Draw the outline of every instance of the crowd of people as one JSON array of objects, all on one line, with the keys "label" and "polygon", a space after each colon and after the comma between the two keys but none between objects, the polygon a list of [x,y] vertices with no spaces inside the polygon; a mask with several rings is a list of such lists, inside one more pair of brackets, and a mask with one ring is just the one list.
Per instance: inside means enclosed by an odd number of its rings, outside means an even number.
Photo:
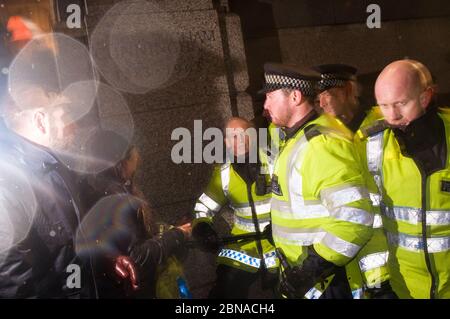
[{"label": "crowd of people", "polygon": [[[251,286],[258,281],[276,298],[338,299],[381,298],[450,298],[450,171],[448,148],[450,132],[450,112],[435,103],[436,86],[428,68],[418,61],[404,59],[392,62],[379,74],[374,87],[377,106],[362,105],[356,68],[350,65],[330,64],[302,68],[294,65],[265,63],[263,88],[259,93],[265,95],[264,110],[268,117],[270,143],[262,143],[246,132],[255,126],[255,122],[233,116],[227,121],[224,131],[243,131],[241,138],[225,136],[224,144],[236,161],[227,158],[214,166],[208,185],[195,203],[191,220],[181,221],[178,226],[158,227],[152,207],[134,179],[141,161],[138,148],[112,130],[98,129],[85,145],[91,157],[115,159],[112,164],[94,172],[81,174],[62,161],[58,153],[74,141],[73,122],[65,120],[65,97],[33,83],[22,83],[20,95],[27,104],[26,109],[11,97],[3,73],[2,78],[0,136],[1,167],[0,186],[0,298],[181,298],[180,277],[170,277],[171,282],[160,282],[171,261],[177,265],[177,254],[185,251],[187,241],[193,239],[198,246],[217,255],[217,271],[216,280],[209,294],[209,298],[252,298]],[[214,225],[214,218],[225,206],[233,209],[234,221],[228,241],[222,241]],[[71,285],[73,264],[81,268],[80,284]],[[257,161],[250,161],[249,150],[255,143],[258,147]],[[277,145],[276,152],[265,145]],[[12,46],[11,53],[17,54],[17,46]]]}]

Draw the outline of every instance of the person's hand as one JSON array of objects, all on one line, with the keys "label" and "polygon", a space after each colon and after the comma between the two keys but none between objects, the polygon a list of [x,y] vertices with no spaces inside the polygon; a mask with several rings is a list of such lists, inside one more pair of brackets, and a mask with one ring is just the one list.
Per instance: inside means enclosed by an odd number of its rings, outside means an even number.
[{"label": "person's hand", "polygon": [[217,232],[213,229],[211,225],[205,222],[202,222],[197,224],[193,230],[193,236],[195,240],[199,243],[201,248],[205,249],[207,251],[215,251],[220,247],[219,238]]},{"label": "person's hand", "polygon": [[181,230],[185,236],[186,239],[189,239],[191,237],[192,233],[192,225],[189,221],[189,223],[186,223],[180,226],[177,226],[177,228]]},{"label": "person's hand", "polygon": [[120,256],[115,259],[115,264],[114,269],[116,273],[120,278],[124,280],[129,279],[133,290],[137,290],[139,288],[138,283],[136,267],[135,267],[134,263],[130,257],[126,256]]}]

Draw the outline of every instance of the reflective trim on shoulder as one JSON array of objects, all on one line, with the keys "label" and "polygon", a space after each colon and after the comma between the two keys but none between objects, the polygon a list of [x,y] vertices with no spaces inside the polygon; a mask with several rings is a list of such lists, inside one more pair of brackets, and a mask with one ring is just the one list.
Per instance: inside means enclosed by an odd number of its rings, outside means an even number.
[{"label": "reflective trim on shoulder", "polygon": [[389,252],[387,251],[383,251],[385,252],[381,252],[370,254],[360,259],[358,262],[361,272],[367,272],[367,271],[382,267],[386,265],[388,260]]},{"label": "reflective trim on shoulder", "polygon": [[362,187],[352,186],[346,186],[344,187],[323,189],[320,193],[321,200],[328,209],[332,209],[363,199],[369,199],[369,193],[366,188]]},{"label": "reflective trim on shoulder", "polygon": [[231,165],[230,163],[226,163],[221,166],[221,179],[222,187],[224,194],[228,199],[229,196],[229,192],[230,174],[230,169]]},{"label": "reflective trim on shoulder", "polygon": [[217,212],[221,209],[222,205],[218,203],[206,194],[204,193],[199,197],[199,201],[209,208],[211,210],[215,212]]},{"label": "reflective trim on shoulder", "polygon": [[[390,245],[398,246],[411,251],[418,252],[422,252],[424,247],[424,243],[421,237],[412,236],[405,234],[401,233],[395,234],[387,232],[387,238]],[[427,245],[429,253],[435,253],[442,252],[450,250],[450,237],[434,237],[430,238],[427,238]]]}]

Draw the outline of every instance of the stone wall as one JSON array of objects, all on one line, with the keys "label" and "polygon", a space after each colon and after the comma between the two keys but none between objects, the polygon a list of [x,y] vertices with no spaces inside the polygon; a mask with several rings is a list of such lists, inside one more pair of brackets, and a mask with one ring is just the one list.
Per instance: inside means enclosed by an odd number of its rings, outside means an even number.
[{"label": "stone wall", "polygon": [[[440,86],[439,99],[442,105],[450,105],[450,44],[448,40],[450,33],[450,2],[443,0],[430,1],[420,0],[379,1],[359,0],[250,0],[246,1],[229,0],[231,11],[239,15],[241,19],[250,80],[249,92],[255,100],[255,113],[261,113],[263,98],[259,97],[256,92],[262,80],[264,61],[292,63],[307,66],[325,63],[350,63],[359,68],[360,79],[365,89],[363,95],[368,104],[373,103],[373,84],[379,71],[389,62],[406,57],[416,59],[426,64],[431,70]],[[370,13],[366,13],[367,6],[373,2],[381,7],[381,29],[369,29],[365,22]]]}]

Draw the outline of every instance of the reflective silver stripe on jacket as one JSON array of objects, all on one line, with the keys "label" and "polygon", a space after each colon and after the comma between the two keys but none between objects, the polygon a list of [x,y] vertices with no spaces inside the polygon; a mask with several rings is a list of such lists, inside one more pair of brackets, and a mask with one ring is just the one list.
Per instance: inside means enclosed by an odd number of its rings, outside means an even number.
[{"label": "reflective silver stripe on jacket", "polygon": [[380,203],[382,200],[382,172],[383,150],[383,142],[384,130],[375,135],[368,138],[366,150],[367,159],[369,172],[373,175],[376,184],[380,195]]},{"label": "reflective silver stripe on jacket", "polygon": [[290,219],[298,219],[296,220],[305,219],[318,218],[327,217],[330,215],[327,209],[321,204],[317,205],[304,205],[291,207],[291,203],[277,199],[278,198],[272,198],[271,203],[271,207],[272,211],[277,211],[277,215],[283,218]]},{"label": "reflective silver stripe on jacket", "polygon": [[196,219],[201,218],[210,218],[214,217],[209,213],[201,212],[197,212],[196,211],[195,216]]},{"label": "reflective silver stripe on jacket", "polygon": [[[242,218],[238,216],[235,216],[235,222],[234,224],[238,229],[249,232],[255,232],[256,230],[254,225],[253,220],[247,219]],[[259,227],[260,231],[263,231],[266,226],[269,225],[270,221],[270,217],[267,217],[269,218],[258,219]]]},{"label": "reflective silver stripe on jacket", "polygon": [[375,206],[380,206],[381,200],[381,196],[379,194],[375,193],[369,193],[370,200],[372,201],[372,205]]},{"label": "reflective silver stripe on jacket", "polygon": [[199,201],[211,210],[215,212],[218,212],[220,209],[222,205],[213,200],[212,198],[207,195],[208,194],[203,193],[199,198]]},{"label": "reflective silver stripe on jacket", "polygon": [[361,272],[367,272],[367,271],[382,267],[386,265],[388,260],[389,252],[386,251],[370,254],[360,259],[358,263],[360,268]]},{"label": "reflective silver stripe on jacket", "polygon": [[[271,207],[271,200],[269,197],[268,199],[260,201],[256,201],[254,202],[255,210],[257,215],[270,213]],[[242,216],[247,217],[252,217],[252,212],[251,207],[248,203],[244,205],[233,205],[232,208],[236,213]]]},{"label": "reflective silver stripe on jacket", "polygon": [[[424,245],[423,241],[421,237],[412,236],[401,233],[395,234],[387,232],[387,238],[390,245],[399,246],[410,251],[419,252],[423,251]],[[442,252],[446,251],[450,249],[450,237],[432,237],[427,239],[427,245],[429,253],[435,253]]]},{"label": "reflective silver stripe on jacket", "polygon": [[277,237],[278,240],[288,244],[303,246],[308,246],[319,242],[327,233],[321,229],[303,228],[290,228],[272,224],[272,232],[274,237]]},{"label": "reflective silver stripe on jacket", "polygon": [[229,192],[230,174],[230,168],[231,164],[230,163],[226,163],[221,166],[221,179],[222,187],[225,197],[229,198]]},{"label": "reflective silver stripe on jacket", "polygon": [[322,244],[343,255],[350,258],[354,257],[358,252],[361,248],[360,246],[346,241],[330,233],[327,233],[323,238],[321,241]]},{"label": "reflective silver stripe on jacket", "polygon": [[320,196],[323,204],[330,210],[362,199],[369,199],[369,195],[368,190],[362,187],[350,186],[340,187],[340,189],[332,188],[325,189],[320,192]]},{"label": "reflective silver stripe on jacket", "polygon": [[[230,259],[255,268],[260,268],[261,262],[260,258],[253,257],[245,253],[230,249],[225,248],[220,251],[218,256]],[[271,251],[263,255],[265,264],[267,268],[272,268],[277,266],[277,259],[275,251]]]},{"label": "reflective silver stripe on jacket", "polygon": [[351,258],[354,257],[361,247],[355,244],[346,241],[330,233],[328,233],[321,229],[297,228],[290,228],[272,224],[272,232],[274,237],[279,241],[288,244],[304,246],[308,246],[319,242],[338,253]]},{"label": "reflective silver stripe on jacket", "polygon": [[314,287],[313,287],[305,294],[305,298],[308,299],[318,299],[322,296],[323,292],[318,289]]},{"label": "reflective silver stripe on jacket", "polygon": [[208,213],[210,212],[210,209],[201,203],[196,203],[194,209],[195,212],[199,212]]},{"label": "reflective silver stripe on jacket", "polygon": [[[419,208],[403,207],[397,207],[386,207],[385,212],[386,216],[393,219],[405,222],[416,225],[422,222],[422,212]],[[426,212],[426,225],[450,225],[450,211],[438,210],[430,210]]]},{"label": "reflective silver stripe on jacket", "polygon": [[384,227],[383,226],[382,218],[380,214],[375,214],[374,217],[373,228],[375,229]]},{"label": "reflective silver stripe on jacket", "polygon": [[335,219],[368,226],[372,226],[374,218],[373,214],[361,209],[351,207],[347,207],[343,206],[345,207],[340,207],[332,210],[332,215]]}]

